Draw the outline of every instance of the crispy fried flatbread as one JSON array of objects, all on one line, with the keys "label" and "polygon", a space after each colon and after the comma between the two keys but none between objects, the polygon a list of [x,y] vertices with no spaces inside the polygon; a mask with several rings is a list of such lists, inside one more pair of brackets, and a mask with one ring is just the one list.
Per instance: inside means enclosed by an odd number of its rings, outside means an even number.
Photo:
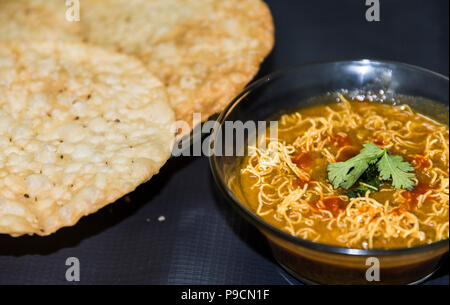
[{"label": "crispy fried flatbread", "polygon": [[15,236],[25,234],[47,235],[62,227],[74,225],[82,216],[92,213],[131,191],[157,173],[170,156],[174,138],[174,114],[169,105],[166,91],[161,82],[151,75],[141,62],[131,57],[80,44],[50,43],[0,43],[0,231]]},{"label": "crispy fried flatbread", "polygon": [[192,124],[192,113],[197,112],[202,113],[202,120],[207,119],[210,115],[221,111],[230,100],[241,91],[257,72],[261,63],[272,48],[274,41],[274,29],[271,15],[267,6],[259,0],[123,0],[82,0],[81,5],[81,21],[87,41],[137,56],[144,61],[153,73],[163,81],[168,88],[170,99],[178,120],[184,120]]},{"label": "crispy fried flatbread", "polygon": [[66,19],[66,13],[72,17],[70,8],[74,8],[72,3],[69,7],[65,5],[66,0],[0,0],[0,42],[13,40],[18,41],[45,40],[58,41],[67,41],[76,42],[81,41],[82,37],[81,32],[81,27],[79,22],[71,22]]}]

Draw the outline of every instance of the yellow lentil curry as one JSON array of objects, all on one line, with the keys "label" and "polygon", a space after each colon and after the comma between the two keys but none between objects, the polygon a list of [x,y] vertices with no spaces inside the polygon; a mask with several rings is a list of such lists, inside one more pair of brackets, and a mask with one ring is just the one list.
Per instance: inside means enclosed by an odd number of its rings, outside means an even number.
[{"label": "yellow lentil curry", "polygon": [[[246,206],[270,224],[295,236],[317,242],[345,247],[367,249],[409,247],[449,238],[449,130],[447,126],[414,111],[408,105],[394,105],[356,99],[337,94],[337,103],[312,106],[281,116],[278,121],[278,138],[271,138],[266,133],[266,147],[263,149],[254,145],[248,147],[248,154],[240,163],[237,181]],[[357,156],[364,152],[364,147],[374,149],[389,160],[398,162],[398,168],[391,167],[392,174],[391,178],[372,162],[350,188],[336,187],[330,180],[331,168],[351,162],[358,162]],[[403,176],[403,182],[410,183],[409,187],[394,187],[396,171]]]}]

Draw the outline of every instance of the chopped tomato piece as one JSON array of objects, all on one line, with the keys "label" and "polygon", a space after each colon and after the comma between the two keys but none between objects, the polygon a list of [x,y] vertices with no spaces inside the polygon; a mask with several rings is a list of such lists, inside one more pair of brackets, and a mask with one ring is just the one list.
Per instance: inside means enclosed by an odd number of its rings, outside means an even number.
[{"label": "chopped tomato piece", "polygon": [[383,147],[387,146],[387,144],[383,139],[378,137],[379,138],[376,138],[372,139],[372,143],[373,143],[381,148],[385,148]]},{"label": "chopped tomato piece", "polygon": [[306,169],[312,166],[313,160],[310,152],[303,152],[298,155],[295,156],[291,159],[293,163],[297,165],[298,167],[302,169]]},{"label": "chopped tomato piece", "polygon": [[299,187],[302,188],[307,184],[310,182],[302,179],[297,179],[294,183],[294,185]]},{"label": "chopped tomato piece", "polygon": [[353,144],[353,142],[350,136],[347,134],[343,132],[338,132],[340,133],[335,134],[330,137],[330,141],[332,145],[340,148],[346,146],[352,146]]},{"label": "chopped tomato piece", "polygon": [[410,209],[414,208],[418,203],[418,198],[422,195],[426,193],[430,190],[432,189],[432,187],[426,184],[419,182],[417,186],[411,191],[406,191],[402,193],[403,198],[405,198],[407,202]]},{"label": "chopped tomato piece", "polygon": [[320,210],[327,210],[331,212],[336,217],[338,213],[345,208],[346,204],[346,200],[345,200],[340,197],[335,197],[337,196],[333,197],[330,197],[324,198],[320,200],[316,203],[316,207]]},{"label": "chopped tomato piece", "polygon": [[421,155],[417,154],[419,155],[415,155],[411,158],[411,162],[414,167],[418,169],[426,169],[430,167],[431,165],[430,161],[428,157],[424,155]]}]

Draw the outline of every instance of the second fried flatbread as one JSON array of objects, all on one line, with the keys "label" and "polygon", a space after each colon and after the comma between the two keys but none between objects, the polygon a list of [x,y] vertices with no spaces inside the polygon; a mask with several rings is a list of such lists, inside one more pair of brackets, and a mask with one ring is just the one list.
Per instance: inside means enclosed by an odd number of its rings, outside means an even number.
[{"label": "second fried flatbread", "polygon": [[71,5],[66,6],[66,0],[0,0],[0,42],[9,41],[15,41],[28,42],[34,40],[66,41],[77,42],[82,40],[81,27],[79,22],[72,22],[67,19],[65,15],[70,15],[70,8],[73,8],[74,1],[67,3]]},{"label": "second fried flatbread", "polygon": [[261,0],[137,0],[133,1],[123,0],[84,0],[81,4],[81,21],[87,41],[104,46],[139,57],[167,86],[170,99],[178,120],[185,120],[191,125],[193,112],[201,113],[203,121],[211,115],[221,111],[230,100],[241,91],[257,72],[261,63],[273,47],[274,33],[272,18],[268,8]]}]

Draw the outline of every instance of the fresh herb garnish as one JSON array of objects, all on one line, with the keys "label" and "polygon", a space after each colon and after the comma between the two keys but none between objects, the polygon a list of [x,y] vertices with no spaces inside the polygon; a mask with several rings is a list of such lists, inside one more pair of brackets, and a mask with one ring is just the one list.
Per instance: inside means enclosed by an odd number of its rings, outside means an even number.
[{"label": "fresh herb garnish", "polygon": [[383,156],[384,150],[380,149],[379,147],[372,143],[367,143],[358,155],[344,162],[329,163],[327,168],[328,172],[328,177],[330,181],[333,185],[335,189],[341,187],[345,189],[352,187],[361,176],[369,167],[369,165],[374,164],[378,161],[379,158]]},{"label": "fresh herb garnish", "polygon": [[415,174],[410,171],[414,171],[413,167],[400,156],[394,156],[390,155],[387,149],[382,149],[372,143],[367,143],[358,155],[344,162],[329,163],[327,168],[329,181],[332,183],[335,189],[341,187],[347,190],[351,188],[355,183],[359,181],[359,185],[350,192],[348,196],[357,196],[370,190],[378,190],[382,180],[392,180],[392,185],[397,189],[406,189],[411,190],[414,186],[414,182],[410,179],[415,178]]},{"label": "fresh herb garnish", "polygon": [[392,179],[392,185],[397,189],[405,189],[412,190],[415,185],[411,178],[415,178],[414,169],[408,161],[404,161],[402,157],[397,155],[391,156],[386,152],[378,162],[377,164],[381,180],[387,180]]},{"label": "fresh herb garnish", "polygon": [[381,184],[381,181],[379,177],[379,173],[376,165],[370,165],[364,173],[358,180],[354,187],[353,186],[346,195],[350,198],[355,198],[360,196],[364,196],[368,191],[373,192],[378,192]]}]

